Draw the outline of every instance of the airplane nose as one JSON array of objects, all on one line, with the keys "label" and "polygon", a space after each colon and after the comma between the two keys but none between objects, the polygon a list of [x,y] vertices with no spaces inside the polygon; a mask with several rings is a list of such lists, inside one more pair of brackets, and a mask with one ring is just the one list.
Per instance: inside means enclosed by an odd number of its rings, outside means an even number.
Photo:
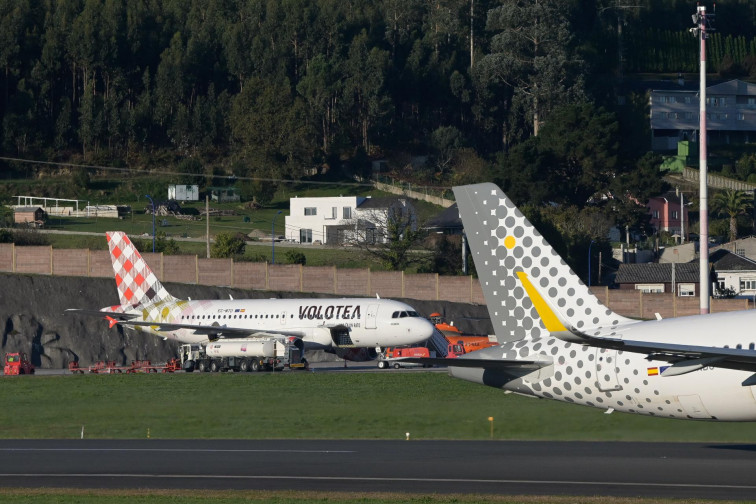
[{"label": "airplane nose", "polygon": [[435,326],[429,321],[425,319],[421,319],[422,324],[420,330],[423,336],[427,339],[431,337],[435,331]]}]

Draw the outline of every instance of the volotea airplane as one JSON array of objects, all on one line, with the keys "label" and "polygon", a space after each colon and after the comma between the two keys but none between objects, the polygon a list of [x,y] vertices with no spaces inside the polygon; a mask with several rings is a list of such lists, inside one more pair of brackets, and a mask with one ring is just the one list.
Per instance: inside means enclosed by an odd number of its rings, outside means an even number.
[{"label": "volotea airplane", "polygon": [[177,299],[168,293],[126,234],[122,232],[107,232],[107,238],[121,304],[96,310],[70,309],[69,312],[103,317],[110,321],[110,326],[119,325],[145,331],[165,339],[174,339],[181,343],[204,344],[219,338],[247,338],[271,336],[300,338],[304,350],[322,349],[349,360],[361,361],[374,359],[377,355],[376,348],[416,344],[426,341],[434,331],[434,326],[407,304],[393,300],[376,298],[354,298],[187,300]]},{"label": "volotea airplane", "polygon": [[601,408],[608,413],[615,411],[671,418],[731,421],[756,421],[756,310],[701,315],[646,321],[630,319],[616,314],[599,301],[501,190],[495,184],[485,183],[453,188],[497,339],[501,345],[484,349],[453,359],[412,360],[448,364],[451,376],[521,394]]}]

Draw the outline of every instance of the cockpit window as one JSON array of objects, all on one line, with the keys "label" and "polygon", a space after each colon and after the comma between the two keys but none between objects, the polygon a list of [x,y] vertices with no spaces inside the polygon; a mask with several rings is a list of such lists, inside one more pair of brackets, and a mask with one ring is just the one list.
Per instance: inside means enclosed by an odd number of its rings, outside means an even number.
[{"label": "cockpit window", "polygon": [[408,314],[408,316],[413,317],[419,317],[419,314],[417,312],[413,311],[409,311]]},{"label": "cockpit window", "polygon": [[399,317],[399,313],[400,312],[396,311],[392,313],[392,318],[397,318]]},{"label": "cockpit window", "polygon": [[400,318],[404,318],[408,316],[407,312],[406,311],[402,311],[400,314]]}]

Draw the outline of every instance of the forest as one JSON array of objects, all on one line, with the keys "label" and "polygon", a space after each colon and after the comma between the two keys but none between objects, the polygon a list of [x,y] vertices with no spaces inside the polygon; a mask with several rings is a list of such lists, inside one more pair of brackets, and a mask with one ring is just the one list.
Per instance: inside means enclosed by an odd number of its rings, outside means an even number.
[{"label": "forest", "polygon": [[[189,174],[296,180],[331,173],[367,174],[371,160],[387,159],[395,175],[414,184],[445,187],[484,180],[496,180],[521,204],[562,203],[586,212],[592,196],[611,193],[620,198],[601,217],[636,227],[643,220],[631,203],[661,189],[657,158],[649,150],[647,96],[636,89],[642,74],[696,72],[698,55],[695,38],[689,33],[694,2],[673,0],[189,0],[0,0],[0,172],[5,177],[54,169],[8,159],[57,161],[140,170],[166,170]],[[711,70],[723,78],[756,78],[756,4],[751,0],[732,0],[716,9],[716,29],[711,38]],[[418,166],[409,162],[420,155],[426,161]]]}]

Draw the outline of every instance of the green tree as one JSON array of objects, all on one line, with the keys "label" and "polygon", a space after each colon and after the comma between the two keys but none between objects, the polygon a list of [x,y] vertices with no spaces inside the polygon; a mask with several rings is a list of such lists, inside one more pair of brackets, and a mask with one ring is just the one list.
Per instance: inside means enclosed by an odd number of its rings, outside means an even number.
[{"label": "green tree", "polygon": [[591,197],[608,192],[613,181],[620,174],[623,167],[618,162],[618,125],[613,115],[590,104],[566,105],[553,112],[553,119],[544,126],[540,135],[520,144],[500,159],[495,170],[495,178],[502,182],[502,187],[518,203],[527,202],[538,204],[545,201],[574,205],[581,208],[588,204]]},{"label": "green tree", "polygon": [[515,2],[505,2],[489,11],[486,28],[495,33],[490,41],[490,53],[485,55],[480,61],[478,72],[484,84],[502,82],[514,90],[514,97],[519,105],[514,112],[529,118],[531,134],[538,137],[542,124],[549,120],[549,114],[555,107],[583,98],[583,80],[579,71],[580,65],[579,57],[571,51],[572,44],[568,11],[564,2],[557,0],[526,0]]},{"label": "green tree", "polygon": [[211,246],[211,258],[230,258],[242,256],[244,255],[246,244],[242,238],[232,233],[220,233],[216,235],[214,242]]},{"label": "green tree", "polygon": [[721,215],[726,215],[729,219],[729,233],[730,241],[736,240],[738,235],[737,222],[738,215],[745,215],[747,211],[753,208],[753,199],[743,191],[725,190],[715,194],[711,201],[712,210]]},{"label": "green tree", "polygon": [[286,263],[291,264],[295,264],[306,265],[306,258],[305,254],[300,251],[296,250],[288,250],[284,255]]}]

